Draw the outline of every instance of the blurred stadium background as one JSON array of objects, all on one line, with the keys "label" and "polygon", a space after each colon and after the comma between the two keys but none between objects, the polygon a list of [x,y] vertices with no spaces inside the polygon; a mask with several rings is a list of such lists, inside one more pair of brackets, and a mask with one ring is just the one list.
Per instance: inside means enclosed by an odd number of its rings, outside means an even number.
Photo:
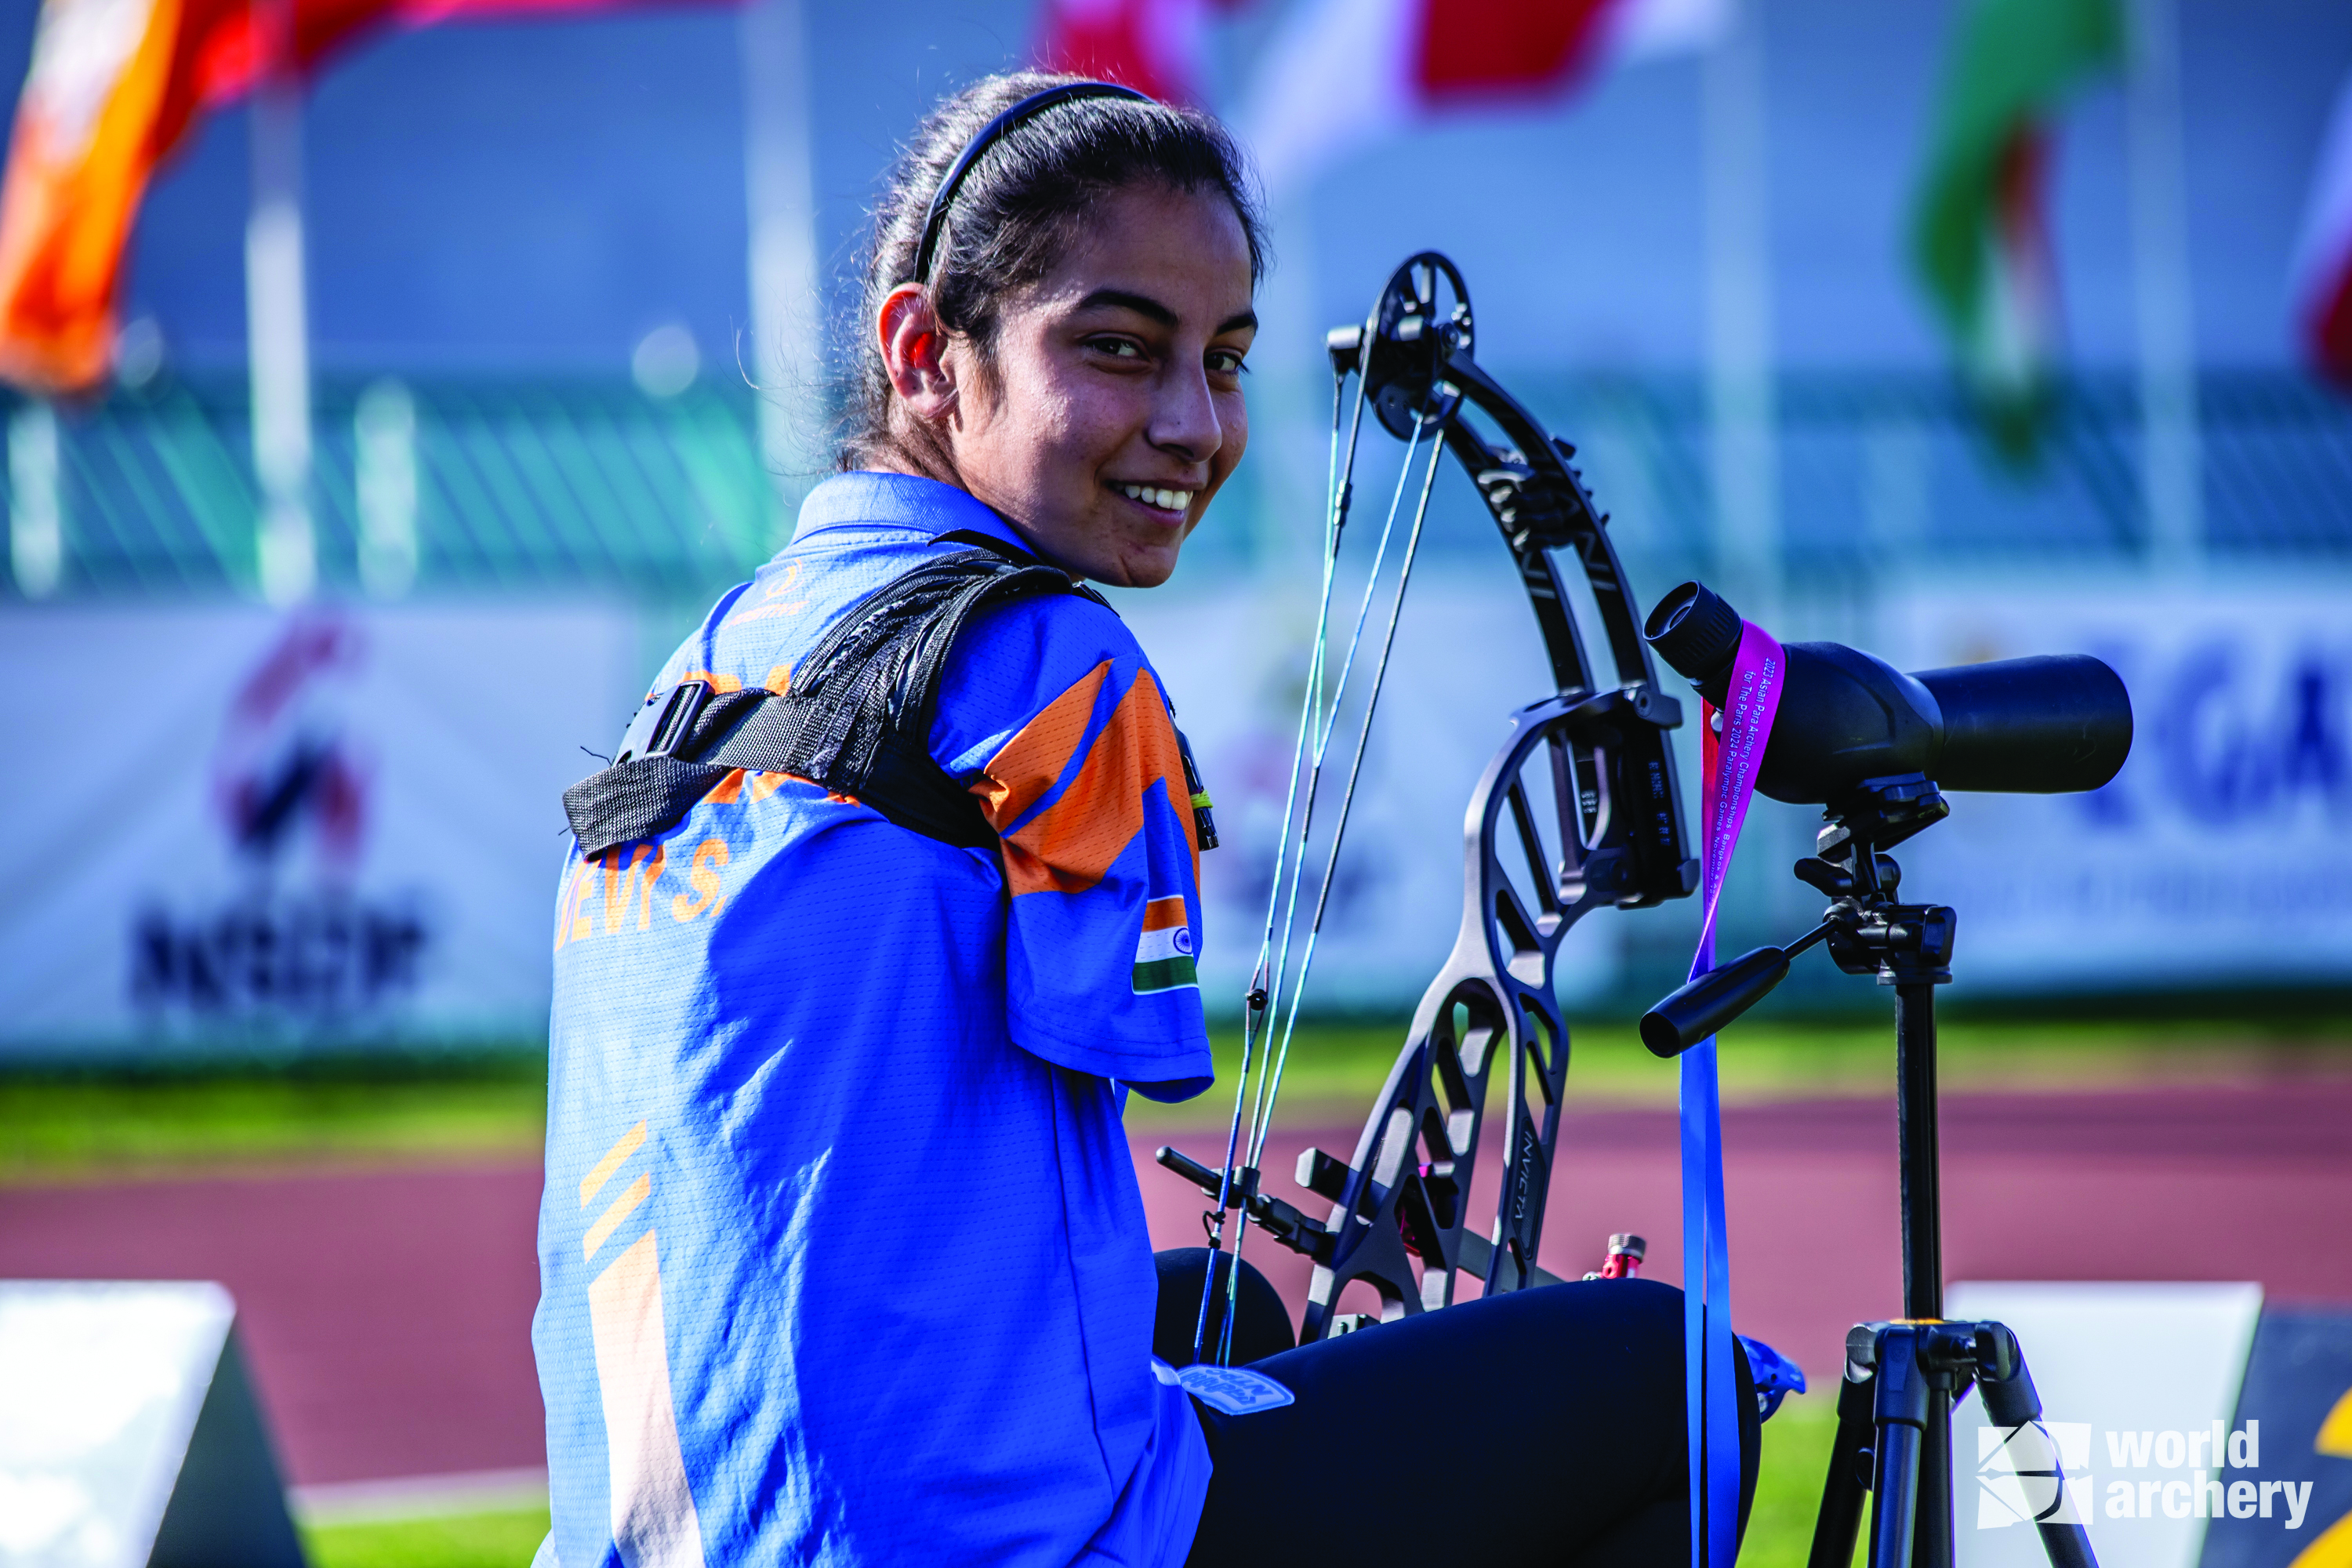
[{"label": "blurred stadium background", "polygon": [[[452,1390],[389,1448],[338,1445],[354,1409],[322,1414],[342,1337],[245,1292],[260,1387],[300,1483],[529,1472],[532,1054],[542,1047],[560,790],[608,747],[656,663],[715,596],[790,538],[793,501],[824,469],[829,377],[867,200],[899,136],[943,89],[1128,14],[1175,16],[1192,41],[1152,68],[1265,137],[1325,138],[1272,171],[1275,255],[1253,384],[1253,455],[1164,591],[1119,597],[1195,735],[1233,846],[1207,861],[1212,1009],[1238,1005],[1301,673],[1328,426],[1322,331],[1361,315],[1395,263],[1426,247],[1459,262],[1478,308],[1478,357],[1576,444],[1643,601],[1700,574],[1783,635],[1854,641],[1914,668],[2042,650],[2100,653],[2133,687],[2139,740],[2124,778],[2087,800],[1971,799],[1908,856],[1906,888],[1962,910],[1955,1079],[1985,1092],[2055,1079],[2112,1094],[2159,1077],[2237,1093],[2247,1142],[2352,1063],[2352,414],[2308,300],[2331,262],[2326,146],[2352,57],[2352,11],[2314,0],[2133,0],[2126,47],[2031,105],[2043,163],[2024,259],[2046,262],[2047,353],[2018,438],[1941,326],[1911,240],[1969,27],[2000,5],[1743,0],[1665,5],[1662,42],[1457,102],[1375,104],[1352,126],[1283,130],[1286,63],[1347,7],[1300,0],[1195,7],[1067,0],[1055,21],[1027,0],[746,0],[384,29],[326,60],[299,97],[222,106],[160,170],[129,238],[111,374],[79,398],[8,393],[0,666],[27,708],[0,761],[24,859],[0,910],[0,1097],[22,1135],[0,1178],[0,1269],[278,1276],[261,1253],[145,1246],[129,1215],[169,1189],[197,1236],[215,1211],[310,1202],[286,1160],[430,1162],[440,1201],[503,1215],[404,1331],[480,1346],[495,1420]],[[1543,693],[1538,650],[1483,509],[1446,479],[1322,964],[1328,1126],[1371,1084],[1459,915],[1459,811],[1509,709]],[[1880,1092],[1874,991],[1801,965],[1731,1075],[1740,1093],[1788,1100]],[[1623,1045],[1626,1021],[1688,963],[1695,909],[1596,918],[1577,931],[1568,1003],[1594,1022],[1593,1080],[1618,1103],[1672,1094]],[[2340,1300],[2352,1166],[2316,1132],[2294,1144],[2302,1196],[2245,1199],[2310,1248],[2118,1253],[2107,1277],[2240,1278]],[[1811,923],[1786,863],[1811,842],[1810,813],[1760,802],[1723,923],[1735,948]],[[0,80],[24,80],[37,30],[31,0],[0,0]],[[295,292],[269,293],[272,212],[299,213]],[[1988,1220],[1981,1268],[2065,1273],[2064,1257],[2005,1257]],[[433,1316],[493,1275],[497,1319]],[[334,1189],[365,1215],[413,1201],[397,1186]],[[273,1185],[226,1186],[222,1163],[269,1161]]]}]

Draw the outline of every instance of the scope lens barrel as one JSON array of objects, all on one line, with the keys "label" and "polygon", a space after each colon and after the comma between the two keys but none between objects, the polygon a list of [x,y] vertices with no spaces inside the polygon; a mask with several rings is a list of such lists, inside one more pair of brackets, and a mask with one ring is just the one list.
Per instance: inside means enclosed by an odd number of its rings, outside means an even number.
[{"label": "scope lens barrel", "polygon": [[2121,679],[2104,662],[2087,655],[2031,657],[1918,672],[1916,678],[1934,696],[1943,717],[1943,742],[1931,773],[1942,789],[1964,792],[2055,794],[2095,790],[2114,779],[2130,752],[2134,728],[2129,695]]}]

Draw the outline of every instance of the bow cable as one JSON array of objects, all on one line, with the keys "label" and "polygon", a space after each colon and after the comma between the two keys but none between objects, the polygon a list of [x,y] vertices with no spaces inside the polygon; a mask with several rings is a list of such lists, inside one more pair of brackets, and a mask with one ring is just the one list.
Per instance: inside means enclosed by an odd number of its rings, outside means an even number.
[{"label": "bow cable", "polygon": [[[1374,668],[1363,722],[1359,731],[1324,868],[1289,1009],[1285,1016],[1283,1040],[1265,1082],[1249,1157],[1254,1166],[1262,1154],[1281,1084],[1308,972],[1334,882],[1341,845],[1368,747],[1373,714],[1383,686],[1404,599],[1422,535],[1444,447],[1433,442],[1383,637],[1380,656]],[[1414,439],[1417,445],[1420,432],[1417,424]]]},{"label": "bow cable", "polygon": [[[1295,780],[1304,762],[1307,779],[1299,832],[1282,845],[1282,864],[1277,867],[1277,881],[1287,872],[1286,896],[1280,915],[1280,945],[1275,952],[1268,994],[1275,1005],[1267,1021],[1267,1039],[1285,1015],[1279,1000],[1288,970],[1290,946],[1297,926],[1298,895],[1303,883],[1304,863],[1312,832],[1322,770],[1379,584],[1379,574],[1392,538],[1413,453],[1411,449],[1375,550],[1363,595],[1336,684],[1321,711],[1311,757],[1294,756],[1291,768]],[[1251,1127],[1255,1141],[1257,1120],[1265,1114],[1265,1061],[1260,1060],[1259,1102],[1253,1113]],[[1371,711],[1368,707],[1362,722],[1368,733]],[[1269,909],[1268,941],[1276,923]],[[1328,887],[1318,893],[1318,905],[1328,895]]]},{"label": "bow cable", "polygon": [[[1278,995],[1278,979],[1269,987],[1268,965],[1273,947],[1292,822],[1297,811],[1301,766],[1319,710],[1327,668],[1329,615],[1336,582],[1337,557],[1352,497],[1352,469],[1358,449],[1366,395],[1362,368],[1368,348],[1359,348],[1358,387],[1351,418],[1348,421],[1343,460],[1341,436],[1347,370],[1336,366],[1327,471],[1327,501],[1322,554],[1322,580],[1282,819],[1274,878],[1269,887],[1265,924],[1244,1007],[1243,1049],[1237,1075],[1235,1097],[1214,1212],[1207,1216],[1210,1255],[1193,1344],[1194,1362],[1203,1360],[1208,1316],[1214,1292],[1224,1224],[1232,1208],[1235,1157],[1239,1148],[1256,1032],[1269,994]],[[1307,810],[1311,819],[1312,790],[1310,785]]]},{"label": "bow cable", "polygon": [[[1263,1062],[1245,1165],[1258,1170],[1271,1126],[1323,919],[1327,912],[1340,852],[1412,568],[1423,535],[1436,474],[1444,454],[1442,442],[1432,440],[1388,617],[1326,858],[1287,1008],[1280,1010],[1281,1040],[1269,1060]],[[1220,1364],[1229,1363],[1238,1292],[1239,1264],[1247,1232],[1247,1210],[1234,1240],[1235,1266],[1229,1278],[1227,1308],[1220,1350]],[[1443,422],[1417,418],[1391,508],[1388,528],[1392,529],[1425,427]],[[1303,866],[1294,861],[1291,879],[1292,908],[1286,912],[1283,947],[1286,954],[1296,922],[1295,896],[1303,880]],[[1367,618],[1360,610],[1347,659],[1351,664]],[[1304,832],[1297,841],[1298,860],[1303,860],[1307,845]],[[1335,721],[1340,693],[1335,693],[1331,709]],[[1364,610],[1369,611],[1372,585],[1368,583]],[[1314,773],[1319,778],[1322,758],[1318,752]],[[1381,550],[1385,551],[1389,532],[1384,529]],[[1274,1029],[1270,1019],[1267,1037],[1271,1046]]]},{"label": "bow cable", "polygon": [[[1365,366],[1373,335],[1368,324],[1357,354],[1358,386],[1342,453],[1341,417],[1348,365],[1337,365],[1335,377],[1322,584],[1261,944],[1246,1001],[1242,1057],[1215,1212],[1209,1217],[1210,1257],[1194,1340],[1194,1360],[1205,1359],[1209,1310],[1215,1292],[1223,1232],[1242,1169],[1254,1175],[1266,1142],[1356,789],[1444,448],[1436,435],[1450,411],[1433,417],[1417,414],[1336,682],[1328,687],[1329,617],[1339,544],[1353,497],[1352,477],[1366,397]],[[1324,763],[1334,734],[1423,436],[1430,437],[1429,452],[1377,660],[1295,980],[1289,974],[1290,953]],[[1234,1238],[1235,1267],[1227,1279],[1227,1307],[1215,1358],[1221,1365],[1230,1362],[1241,1256],[1256,1185],[1246,1181]],[[1253,1058],[1258,1078],[1255,1106],[1249,1106]],[[1268,1054],[1257,1054],[1261,1026]],[[1286,981],[1291,992],[1286,1010],[1282,1001]],[[1245,1106],[1250,1133],[1242,1138]]]}]

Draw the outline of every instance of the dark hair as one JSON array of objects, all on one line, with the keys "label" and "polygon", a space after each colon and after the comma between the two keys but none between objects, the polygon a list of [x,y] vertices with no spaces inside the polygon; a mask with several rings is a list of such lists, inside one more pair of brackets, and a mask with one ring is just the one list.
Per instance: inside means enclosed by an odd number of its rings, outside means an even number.
[{"label": "dark hair", "polygon": [[[1003,297],[1046,274],[1103,196],[1137,184],[1157,183],[1180,191],[1214,191],[1231,203],[1247,240],[1253,285],[1263,276],[1266,243],[1257,199],[1242,154],[1222,125],[1197,110],[1126,98],[1100,97],[1057,102],[1017,124],[978,156],[952,195],[924,288],[941,329],[971,343],[985,368],[990,363]],[[867,466],[903,446],[891,422],[892,389],[873,326],[883,299],[914,278],[916,258],[932,195],[966,147],[998,114],[1032,94],[1086,79],[1033,71],[992,75],[946,100],[924,120],[887,178],[861,262],[861,287],[845,343],[850,368],[836,461],[844,470]]]}]

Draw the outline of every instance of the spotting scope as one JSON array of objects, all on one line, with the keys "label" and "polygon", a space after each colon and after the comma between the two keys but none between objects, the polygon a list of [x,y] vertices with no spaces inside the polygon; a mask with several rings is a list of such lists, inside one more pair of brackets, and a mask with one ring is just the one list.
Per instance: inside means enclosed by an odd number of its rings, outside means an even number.
[{"label": "spotting scope", "polygon": [[[1791,804],[1832,804],[1869,780],[1918,773],[1948,791],[2049,794],[2095,790],[2116,775],[2131,748],[2133,723],[2129,697],[2120,678],[2102,660],[2084,655],[2035,656],[1904,674],[1873,655],[1829,641],[1784,644],[1787,661],[1781,696],[1756,786],[1763,795]],[[1643,629],[1646,641],[1711,702],[1721,708],[1742,633],[1742,618],[1724,599],[1698,582],[1685,582],[1653,609]]]}]

